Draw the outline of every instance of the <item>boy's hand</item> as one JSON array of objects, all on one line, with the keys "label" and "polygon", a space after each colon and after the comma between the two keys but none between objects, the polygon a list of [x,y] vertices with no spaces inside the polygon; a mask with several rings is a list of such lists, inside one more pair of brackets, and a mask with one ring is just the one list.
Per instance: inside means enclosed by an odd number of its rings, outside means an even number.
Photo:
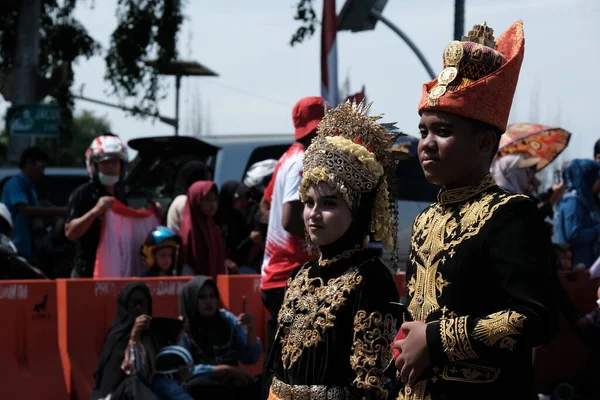
[{"label": "boy's hand", "polygon": [[396,367],[400,374],[402,380],[406,385],[410,387],[414,385],[425,370],[431,365],[431,361],[428,348],[427,349],[426,329],[427,325],[423,322],[408,322],[403,324],[401,328],[406,336],[405,339],[396,341],[394,346],[402,351],[395,362]]}]

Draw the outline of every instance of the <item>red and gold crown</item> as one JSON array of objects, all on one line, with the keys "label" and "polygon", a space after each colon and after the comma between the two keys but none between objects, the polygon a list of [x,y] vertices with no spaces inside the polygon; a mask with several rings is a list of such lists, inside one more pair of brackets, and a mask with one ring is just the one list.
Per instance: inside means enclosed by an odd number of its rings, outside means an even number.
[{"label": "red and gold crown", "polygon": [[494,42],[493,30],[486,25],[475,25],[471,31],[459,41],[453,41],[443,50],[444,68],[436,79],[423,85],[423,91],[418,110],[420,115],[425,111],[442,111],[487,123],[505,132],[524,54],[524,38],[522,21],[518,20]]}]

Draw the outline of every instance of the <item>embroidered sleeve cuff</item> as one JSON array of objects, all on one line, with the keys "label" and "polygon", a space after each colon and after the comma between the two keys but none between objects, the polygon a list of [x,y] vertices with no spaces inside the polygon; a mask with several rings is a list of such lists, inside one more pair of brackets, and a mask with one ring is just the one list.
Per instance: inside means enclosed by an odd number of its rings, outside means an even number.
[{"label": "embroidered sleeve cuff", "polygon": [[426,331],[426,335],[427,345],[432,363],[435,364],[443,363],[447,362],[447,358],[444,352],[441,339],[440,332],[440,321],[434,321],[427,323]]},{"label": "embroidered sleeve cuff", "polygon": [[[452,362],[478,358],[471,343],[469,336],[469,316],[460,316],[462,317],[444,319],[437,322],[438,326],[438,333],[443,351],[448,360]],[[428,326],[428,343],[429,341],[429,331],[434,328]]]}]

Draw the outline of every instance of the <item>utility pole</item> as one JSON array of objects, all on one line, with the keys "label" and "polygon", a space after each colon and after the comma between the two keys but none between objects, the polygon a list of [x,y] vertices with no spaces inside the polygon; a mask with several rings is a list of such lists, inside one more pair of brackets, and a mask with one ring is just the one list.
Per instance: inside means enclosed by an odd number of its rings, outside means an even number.
[{"label": "utility pole", "polygon": [[455,0],[455,5],[454,28],[454,40],[460,41],[464,33],[464,26],[465,4],[465,0]]},{"label": "utility pole", "polygon": [[[14,106],[37,103],[37,92],[39,49],[40,38],[39,33],[41,22],[41,0],[21,0],[17,35],[17,42],[13,75],[14,79],[12,84],[14,94],[12,104]],[[8,161],[12,163],[18,163],[22,152],[28,147],[35,143],[35,139],[28,137],[10,137],[7,155]]]}]

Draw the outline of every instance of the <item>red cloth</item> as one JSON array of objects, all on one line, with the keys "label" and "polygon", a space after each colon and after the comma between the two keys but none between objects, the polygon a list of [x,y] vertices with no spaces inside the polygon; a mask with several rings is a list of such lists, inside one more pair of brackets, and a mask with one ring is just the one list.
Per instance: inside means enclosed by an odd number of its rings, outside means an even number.
[{"label": "red cloth", "polygon": [[97,248],[95,266],[93,274],[94,278],[120,278],[141,276],[146,269],[142,264],[140,253],[140,245],[152,229],[159,225],[159,221],[152,210],[146,209],[132,209],[115,199],[112,204],[111,208],[107,211],[102,220],[102,227],[99,244]]},{"label": "red cloth", "polygon": [[393,358],[395,360],[401,354],[401,350],[396,348],[395,347],[394,345],[396,341],[405,339],[406,337],[402,329],[400,329],[397,334],[392,343],[391,346]]},{"label": "red cloth", "polygon": [[524,55],[524,42],[523,23],[519,19],[496,40],[496,50],[505,56],[507,62],[494,72],[459,90],[446,92],[439,100],[438,106],[428,106],[429,93],[437,84],[437,78],[430,82],[423,85],[422,96],[418,107],[419,115],[428,110],[445,112],[467,118],[478,120],[493,126],[504,132],[506,129],[520,70]]},{"label": "red cloth", "polygon": [[202,206],[205,198],[211,190],[217,191],[215,183],[211,181],[198,181],[189,188],[187,195],[187,201],[183,212],[180,233],[182,240],[181,262],[190,266],[199,275],[206,275],[215,278],[219,274],[226,274],[225,262],[226,254],[220,230],[212,217],[203,213]]}]

